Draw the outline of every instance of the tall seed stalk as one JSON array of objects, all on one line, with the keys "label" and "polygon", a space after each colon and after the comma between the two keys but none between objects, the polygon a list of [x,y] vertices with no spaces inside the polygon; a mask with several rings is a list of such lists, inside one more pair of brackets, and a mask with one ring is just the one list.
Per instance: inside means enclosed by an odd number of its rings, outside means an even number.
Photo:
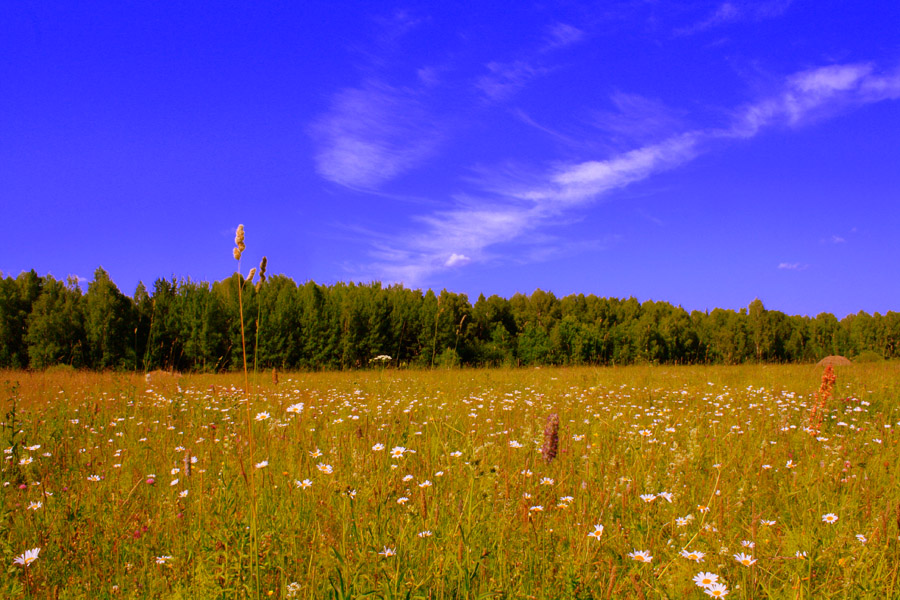
[{"label": "tall seed stalk", "polygon": [[[248,466],[251,502],[251,544],[253,555],[253,563],[254,577],[256,584],[256,597],[259,598],[260,591],[259,570],[258,527],[257,502],[255,490],[254,465],[254,451],[252,423],[249,394],[249,388],[246,353],[245,332],[242,298],[242,289],[246,280],[241,276],[240,263],[241,257],[245,247],[244,236],[244,228],[241,223],[236,231],[233,255],[238,262],[238,275],[242,277],[238,283],[239,306],[241,329],[243,367],[245,384],[244,388],[245,396],[249,454],[249,462]],[[247,280],[252,281],[257,269],[253,268],[248,275]]]},{"label": "tall seed stalk", "polygon": [[260,322],[261,314],[261,302],[259,297],[259,293],[262,286],[266,279],[267,257],[264,256],[261,260],[258,273],[259,275],[259,280],[255,285],[255,290],[257,294],[257,307],[256,330],[256,337],[254,349],[254,371],[255,379],[257,382],[257,391],[259,382],[257,376],[257,366]]}]

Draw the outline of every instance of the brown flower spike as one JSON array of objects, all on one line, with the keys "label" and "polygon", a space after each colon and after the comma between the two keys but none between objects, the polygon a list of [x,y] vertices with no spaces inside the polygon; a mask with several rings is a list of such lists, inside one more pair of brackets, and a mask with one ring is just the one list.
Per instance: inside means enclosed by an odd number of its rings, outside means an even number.
[{"label": "brown flower spike", "polygon": [[540,450],[546,462],[551,462],[557,456],[558,450],[558,440],[559,418],[556,413],[552,413],[548,417],[544,432],[544,444]]}]

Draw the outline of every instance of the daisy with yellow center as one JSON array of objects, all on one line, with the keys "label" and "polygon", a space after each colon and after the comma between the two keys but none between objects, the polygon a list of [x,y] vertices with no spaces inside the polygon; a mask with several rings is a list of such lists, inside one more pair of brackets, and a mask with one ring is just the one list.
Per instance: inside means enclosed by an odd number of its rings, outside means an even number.
[{"label": "daisy with yellow center", "polygon": [[653,557],[650,555],[649,551],[645,550],[639,551],[635,550],[627,555],[635,561],[646,563],[650,563]]},{"label": "daisy with yellow center", "polygon": [[752,555],[750,555],[743,553],[739,553],[734,555],[735,560],[743,565],[748,567],[755,563],[757,559],[753,559]]}]

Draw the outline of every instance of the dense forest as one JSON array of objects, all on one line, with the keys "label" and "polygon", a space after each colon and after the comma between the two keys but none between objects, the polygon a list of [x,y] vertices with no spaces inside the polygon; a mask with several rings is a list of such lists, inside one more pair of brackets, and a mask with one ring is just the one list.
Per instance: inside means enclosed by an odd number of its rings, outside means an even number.
[{"label": "dense forest", "polygon": [[900,312],[849,315],[841,321],[827,312],[812,318],[767,310],[758,299],[742,310],[687,311],[666,302],[573,295],[560,298],[538,289],[530,295],[479,297],[473,306],[464,294],[414,290],[398,285],[385,287],[378,283],[319,285],[311,281],[301,285],[282,275],[255,284],[239,275],[213,283],[157,278],[150,292],[141,283],[131,298],[121,293],[102,268],[98,268],[85,294],[73,279],[62,281],[30,271],[13,278],[0,276],[0,368],[44,368],[59,365],[93,369],[211,371],[240,369],[242,364],[239,290],[241,286],[248,361],[250,367],[288,369],[350,369],[382,364],[397,366],[459,366],[678,363],[809,362],[833,353],[868,360],[889,359],[900,355]]}]

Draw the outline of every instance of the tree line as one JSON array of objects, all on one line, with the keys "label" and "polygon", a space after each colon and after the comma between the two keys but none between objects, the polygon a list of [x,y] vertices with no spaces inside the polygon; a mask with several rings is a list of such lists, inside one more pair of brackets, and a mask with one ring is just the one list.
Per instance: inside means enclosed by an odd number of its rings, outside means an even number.
[{"label": "tree line", "polygon": [[541,290],[506,298],[480,295],[473,306],[465,294],[416,290],[376,283],[297,284],[285,275],[273,276],[257,287],[238,274],[214,283],[159,278],[148,291],[141,282],[131,298],[121,293],[104,269],[98,268],[85,294],[73,278],[64,281],[30,271],[0,279],[0,368],[45,368],[63,364],[78,368],[148,371],[155,369],[214,372],[241,369],[242,357],[238,288],[242,286],[248,366],[263,369],[355,369],[386,363],[398,367],[519,365],[734,364],[749,362],[811,362],[833,353],[872,361],[900,356],[900,313],[857,313],[840,320],[826,312],[811,318],[766,309],[758,298],[741,310],[688,311],[663,301],[609,298],[578,294],[560,298]]}]

